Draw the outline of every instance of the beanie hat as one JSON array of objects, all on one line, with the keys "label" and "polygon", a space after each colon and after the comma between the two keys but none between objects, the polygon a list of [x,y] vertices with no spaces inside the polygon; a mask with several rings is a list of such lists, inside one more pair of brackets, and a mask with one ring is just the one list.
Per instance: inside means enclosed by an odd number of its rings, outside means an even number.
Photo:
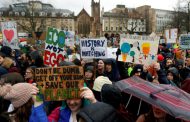
[{"label": "beanie hat", "polygon": [[17,108],[23,105],[32,97],[31,93],[32,91],[32,84],[24,83],[19,83],[14,85],[13,85],[10,91],[8,92],[7,93],[4,97],[4,99],[9,100],[10,100],[14,107]]},{"label": "beanie hat", "polygon": [[109,78],[104,76],[100,76],[96,78],[94,82],[93,89],[94,90],[100,92],[101,92],[102,86],[105,84],[112,84],[112,83],[109,79]]},{"label": "beanie hat", "polygon": [[158,54],[157,57],[158,62],[159,61],[163,61],[164,59],[163,55],[162,54]]},{"label": "beanie hat", "polygon": [[87,66],[85,70],[85,72],[89,72],[93,73],[94,69],[94,67],[92,66]]},{"label": "beanie hat", "polygon": [[175,76],[178,76],[179,74],[178,70],[174,67],[170,67],[172,68],[169,68],[167,74],[170,72],[171,73]]},{"label": "beanie hat", "polygon": [[11,48],[7,46],[3,46],[1,49],[1,52],[5,54],[5,56],[10,57],[12,56],[12,49]]},{"label": "beanie hat", "polygon": [[135,65],[132,72],[135,73],[144,71],[143,70],[143,66],[140,64],[136,64],[138,65]]}]

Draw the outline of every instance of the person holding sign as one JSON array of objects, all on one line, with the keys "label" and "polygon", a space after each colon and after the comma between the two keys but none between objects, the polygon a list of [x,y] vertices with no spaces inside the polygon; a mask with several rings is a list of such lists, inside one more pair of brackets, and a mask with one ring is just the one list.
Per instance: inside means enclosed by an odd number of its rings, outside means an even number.
[{"label": "person holding sign", "polygon": [[43,103],[40,103],[36,101],[34,101],[34,106],[33,110],[32,110],[34,114],[31,114],[33,115],[29,117],[34,120],[35,120],[36,117],[40,117],[45,119],[43,119],[44,121],[42,122],[73,122],[77,122],[76,114],[78,113],[83,106],[86,106],[87,102],[86,100],[88,100],[92,103],[95,103],[96,101],[96,100],[92,91],[87,87],[84,87],[80,89],[81,91],[80,98],[70,99],[66,99],[68,100],[63,101],[63,105],[62,106],[57,108],[53,110],[49,116],[47,117],[46,113],[42,106],[44,106]]}]

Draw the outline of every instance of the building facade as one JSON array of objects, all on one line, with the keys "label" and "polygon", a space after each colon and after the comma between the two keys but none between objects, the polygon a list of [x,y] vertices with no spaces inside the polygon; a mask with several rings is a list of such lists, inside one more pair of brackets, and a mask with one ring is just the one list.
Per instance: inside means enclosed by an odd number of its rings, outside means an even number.
[{"label": "building facade", "polygon": [[43,32],[47,30],[47,27],[51,27],[50,26],[55,28],[68,30],[73,31],[75,31],[75,27],[74,18],[75,18],[74,13],[69,10],[65,9],[55,9],[51,4],[47,4],[43,3],[40,1],[28,1],[30,2],[22,3],[18,3],[10,5],[9,8],[1,8],[0,11],[0,21],[6,21],[13,20],[17,21],[17,28],[18,32],[29,32],[27,33],[35,32],[39,32],[37,31]]},{"label": "building facade", "polygon": [[146,31],[146,24],[145,20],[135,9],[127,8],[126,9],[125,5],[117,5],[116,8],[115,8],[108,12],[103,12],[102,10],[102,30],[104,34],[107,33],[141,33],[145,33]]},{"label": "building facade", "polygon": [[140,13],[141,13],[142,16],[146,18],[146,22],[147,34],[149,34],[153,32],[158,33],[156,34],[161,34],[163,33],[165,29],[170,28],[170,23],[172,22],[174,15],[174,11],[164,10],[151,8],[151,6],[145,5],[143,6],[137,7],[136,10]]}]

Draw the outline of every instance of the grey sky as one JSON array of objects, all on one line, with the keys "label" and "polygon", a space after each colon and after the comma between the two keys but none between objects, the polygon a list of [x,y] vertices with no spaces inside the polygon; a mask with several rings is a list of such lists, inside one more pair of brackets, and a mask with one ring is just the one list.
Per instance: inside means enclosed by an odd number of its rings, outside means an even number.
[{"label": "grey sky", "polygon": [[[152,8],[163,9],[169,10],[173,10],[173,9],[176,5],[178,0],[100,0],[101,10],[103,6],[104,8],[104,10],[107,11],[111,10],[113,8],[118,4],[123,4],[127,7],[132,7],[134,8],[143,5],[151,5]],[[75,16],[76,15],[82,10],[83,7],[90,15],[91,13],[91,0],[40,0],[46,3],[50,3],[56,8],[68,9],[75,12]],[[14,3],[14,1],[30,1],[28,0],[0,0],[0,7],[2,7],[2,3],[9,1],[10,3]],[[99,0],[94,0],[97,2],[99,1]]]},{"label": "grey sky", "polygon": [[[151,5],[152,8],[163,9],[169,10],[173,10],[173,9],[177,4],[177,0],[100,0],[100,1],[101,7],[101,8],[104,7],[104,10],[107,11],[111,10],[113,8],[118,4],[123,4],[127,7],[132,7],[134,8],[143,5]],[[86,8],[85,9],[90,15],[91,13],[91,0],[42,0],[45,2],[49,2],[53,4],[55,8],[63,8],[68,9],[75,12],[75,16],[76,15],[80,12],[82,8]],[[97,2],[99,1],[99,0],[94,0]]]}]

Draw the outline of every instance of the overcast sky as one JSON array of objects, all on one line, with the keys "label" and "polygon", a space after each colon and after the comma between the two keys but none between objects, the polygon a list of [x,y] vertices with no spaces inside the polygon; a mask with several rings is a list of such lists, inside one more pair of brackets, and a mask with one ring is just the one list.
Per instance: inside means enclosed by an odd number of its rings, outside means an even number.
[{"label": "overcast sky", "polygon": [[[169,10],[173,10],[173,8],[177,5],[177,1],[179,0],[101,0],[100,1],[101,9],[103,6],[104,8],[105,9],[103,10],[108,11],[112,9],[118,4],[123,4],[127,7],[131,7],[135,8],[142,5],[151,5],[152,8],[163,9]],[[53,7],[59,8],[63,8],[68,9],[75,12],[75,16],[76,15],[80,12],[82,8],[85,8],[88,13],[91,14],[91,0],[42,0],[45,2],[49,2],[55,6]],[[97,2],[99,1],[99,0],[94,0]]]},{"label": "overcast sky", "polygon": [[[135,8],[139,6],[146,5],[151,5],[152,8],[162,9],[169,10],[173,10],[173,8],[177,5],[177,1],[179,0],[100,0],[101,10],[103,6],[104,8],[105,9],[103,10],[108,11],[114,8],[118,4],[122,4],[126,6],[126,7]],[[40,0],[46,3],[50,3],[56,8],[68,9],[75,12],[75,16],[76,15],[82,10],[83,7],[90,15],[91,13],[91,0]],[[9,3],[14,3],[15,0],[0,0],[0,7],[2,7],[2,3],[9,1],[14,1]],[[16,0],[18,1],[24,1],[24,0]],[[99,1],[99,0],[94,0],[97,2]],[[30,0],[25,0],[27,1],[29,1]]]}]

